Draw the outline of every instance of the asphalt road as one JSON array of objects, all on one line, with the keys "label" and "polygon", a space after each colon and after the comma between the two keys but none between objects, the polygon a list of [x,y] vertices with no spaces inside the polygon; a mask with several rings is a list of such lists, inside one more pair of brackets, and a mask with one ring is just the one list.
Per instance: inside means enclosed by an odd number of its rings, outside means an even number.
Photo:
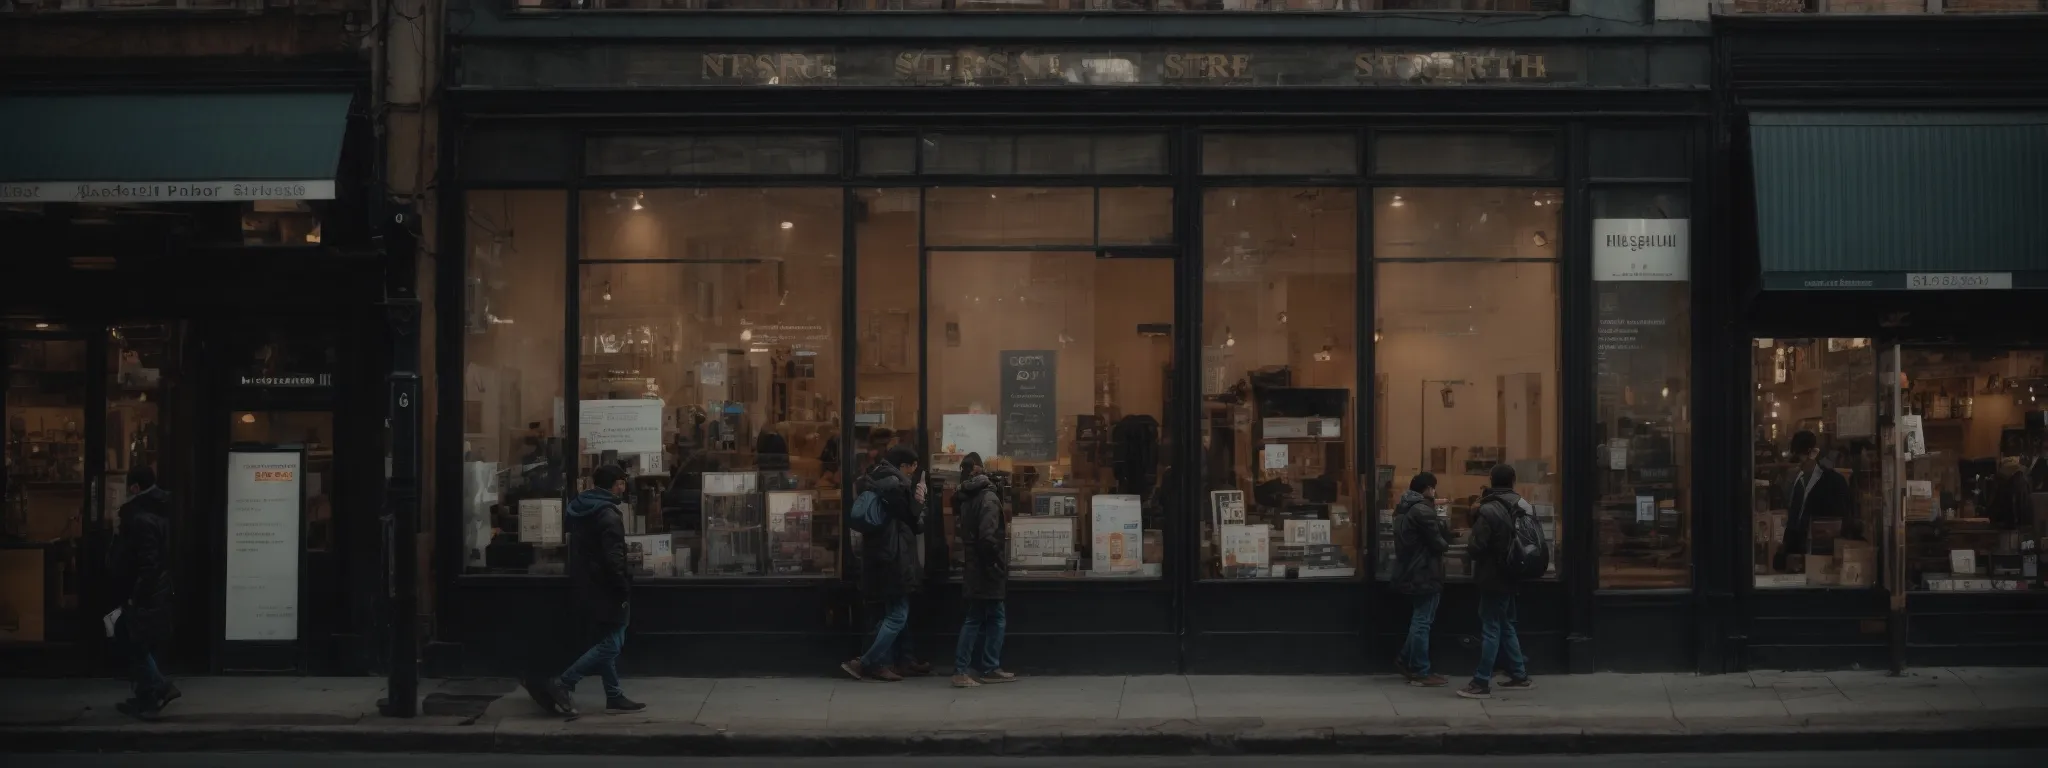
[{"label": "asphalt road", "polygon": [[[688,759],[692,768],[765,768],[796,765],[814,768],[1163,768],[1187,766],[1207,768],[1396,768],[1471,768],[1476,764],[1525,768],[1758,768],[1763,765],[1808,768],[2009,768],[2037,768],[2048,764],[2048,750],[1944,750],[1936,751],[1740,753],[1693,755],[1639,755],[1492,757],[1403,757],[1399,756],[1192,758],[1184,757],[1096,758],[832,758],[801,760],[777,758]],[[7,758],[9,768],[372,768],[557,768],[604,766],[611,768],[675,768],[677,758],[498,755],[425,755],[206,753],[153,753],[101,755],[20,755]]]}]

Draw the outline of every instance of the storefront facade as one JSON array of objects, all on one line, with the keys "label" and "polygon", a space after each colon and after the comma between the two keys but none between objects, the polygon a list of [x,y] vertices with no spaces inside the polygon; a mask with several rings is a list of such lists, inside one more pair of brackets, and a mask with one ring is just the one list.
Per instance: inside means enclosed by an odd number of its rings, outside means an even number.
[{"label": "storefront facade", "polygon": [[[1750,469],[1735,486],[1750,497],[1734,563],[1738,625],[1730,635],[1733,656],[1761,668],[2039,664],[2048,643],[2048,596],[2037,561],[2048,518],[2048,476],[2041,399],[2048,391],[2048,337],[2039,318],[2048,287],[2048,231],[2039,214],[2048,199],[2048,84],[2039,67],[2013,63],[2041,60],[2042,16],[1847,20],[1719,18],[1717,25],[1734,205],[1732,262],[1745,279],[1725,368],[1735,372],[1731,423],[1749,427],[1746,444],[1728,446],[1731,463]],[[1808,490],[1793,442],[1808,431],[1824,466],[1843,479]]]},{"label": "storefront facade", "polygon": [[[0,239],[8,243],[7,278],[0,282],[0,362],[8,376],[0,397],[7,425],[0,554],[5,562],[0,654],[10,675],[91,674],[119,670],[100,619],[114,605],[106,565],[130,471],[149,467],[172,496],[169,568],[177,594],[172,644],[159,656],[172,673],[364,674],[377,666],[383,537],[377,512],[381,495],[383,378],[388,362],[379,310],[383,268],[367,233],[372,154],[366,111],[368,68],[345,49],[270,60],[261,76],[228,67],[193,43],[183,59],[143,59],[110,46],[88,54],[56,44],[86,18],[11,19],[10,37],[37,28],[52,42],[10,49],[13,78],[0,98],[9,155],[0,165]],[[165,18],[153,29],[166,46],[206,27],[206,19]],[[245,29],[320,29],[336,15],[251,21]],[[230,46],[240,38],[216,28],[211,42]]]},{"label": "storefront facade", "polygon": [[[435,570],[441,587],[428,674],[553,671],[577,644],[559,509],[599,461],[623,460],[636,470],[628,537],[639,576],[626,664],[645,674],[810,674],[854,654],[874,614],[858,599],[858,551],[841,523],[852,478],[890,441],[916,445],[934,484],[913,633],[924,655],[944,659],[960,615],[950,496],[962,455],[981,453],[1008,486],[1012,572],[1008,664],[1032,672],[1388,672],[1407,623],[1408,601],[1387,586],[1387,512],[1417,470],[1436,472],[1452,526],[1462,531],[1489,467],[1508,462],[1555,538],[1555,574],[1527,590],[1521,628],[1535,670],[1690,669],[1703,658],[1693,548],[1716,534],[1695,514],[1693,331],[1703,283],[1689,278],[1702,227],[1710,106],[1705,25],[1531,15],[1470,39],[1468,25],[1370,17],[1095,16],[1082,37],[1050,16],[519,13],[481,6],[453,41],[441,249],[438,355],[440,419]],[[1476,602],[1456,557],[1436,642],[1447,664],[1476,631]],[[1612,39],[1566,39],[1589,24],[1615,29]]]}]

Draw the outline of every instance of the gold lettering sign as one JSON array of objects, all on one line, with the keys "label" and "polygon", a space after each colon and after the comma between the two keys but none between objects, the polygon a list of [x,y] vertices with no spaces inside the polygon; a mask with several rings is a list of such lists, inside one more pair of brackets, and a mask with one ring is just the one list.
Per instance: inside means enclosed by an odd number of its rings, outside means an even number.
[{"label": "gold lettering sign", "polygon": [[956,51],[905,51],[898,54],[893,67],[893,76],[897,81],[912,84],[1025,84],[1064,77],[1060,55],[1020,51],[992,51],[976,49],[964,49]]},{"label": "gold lettering sign", "polygon": [[1177,81],[1235,82],[1246,80],[1250,73],[1251,55],[1241,53],[1216,53],[1170,52],[1164,55],[1162,67],[1162,78],[1168,82]]},{"label": "gold lettering sign", "polygon": [[1441,85],[1493,82],[1549,81],[1550,77],[1544,54],[1526,54],[1504,51],[1391,52],[1382,50],[1359,52],[1354,57],[1355,76],[1360,82]]},{"label": "gold lettering sign", "polygon": [[838,68],[835,54],[777,53],[704,53],[701,58],[700,77],[707,82],[728,82],[751,85],[831,85],[837,82]]}]

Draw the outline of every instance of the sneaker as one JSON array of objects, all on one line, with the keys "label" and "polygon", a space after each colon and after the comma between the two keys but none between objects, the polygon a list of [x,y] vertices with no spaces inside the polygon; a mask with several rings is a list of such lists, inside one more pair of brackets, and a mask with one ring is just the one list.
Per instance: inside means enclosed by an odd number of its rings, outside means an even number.
[{"label": "sneaker", "polygon": [[1458,690],[1456,693],[1459,697],[1471,699],[1488,699],[1492,698],[1489,686],[1477,682],[1473,682],[1465,687]]},{"label": "sneaker", "polygon": [[994,684],[1014,682],[1018,679],[1017,675],[998,668],[982,674],[979,677],[980,682],[987,684]]},{"label": "sneaker", "polygon": [[173,684],[166,682],[163,690],[160,694],[160,699],[157,705],[159,710],[169,706],[173,702],[182,697],[181,691]]},{"label": "sneaker", "polygon": [[578,711],[575,706],[572,688],[556,678],[548,681],[546,687],[549,695],[555,706],[557,713],[565,716],[572,717],[578,716]]},{"label": "sneaker", "polygon": [[121,713],[145,722],[156,722],[159,718],[160,710],[156,707],[138,703],[132,700],[117,703],[114,708]]},{"label": "sneaker", "polygon": [[638,712],[646,709],[646,705],[632,700],[622,695],[617,697],[608,697],[604,711],[609,714],[621,714]]},{"label": "sneaker", "polygon": [[1508,690],[1532,690],[1535,686],[1533,680],[1527,677],[1518,680],[1512,679],[1498,684],[1500,688]]},{"label": "sneaker", "polygon": [[1412,686],[1433,688],[1438,687],[1444,687],[1449,684],[1449,680],[1441,675],[1430,674],[1430,675],[1416,677],[1411,679],[1408,684]]},{"label": "sneaker", "polygon": [[885,666],[878,668],[864,677],[865,680],[879,682],[899,682],[903,680],[903,676],[897,673],[894,669]]},{"label": "sneaker", "polygon": [[951,676],[951,685],[956,688],[967,688],[978,687],[982,684],[972,676],[962,673],[958,673]]},{"label": "sneaker", "polygon": [[1414,670],[1401,661],[1397,660],[1393,665],[1398,674],[1407,680],[1412,681],[1416,680],[1418,676]]},{"label": "sneaker", "polygon": [[854,659],[841,663],[840,668],[856,680],[866,680],[863,670],[863,665],[860,659]]}]

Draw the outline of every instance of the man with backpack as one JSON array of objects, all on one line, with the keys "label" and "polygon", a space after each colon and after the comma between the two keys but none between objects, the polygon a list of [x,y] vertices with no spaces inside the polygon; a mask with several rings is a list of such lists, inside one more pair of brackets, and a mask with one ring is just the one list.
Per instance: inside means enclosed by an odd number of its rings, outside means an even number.
[{"label": "man with backpack", "polygon": [[899,443],[889,448],[857,485],[858,494],[847,523],[861,536],[863,597],[882,606],[883,615],[877,626],[872,645],[862,657],[841,663],[841,669],[856,679],[889,682],[901,681],[904,674],[930,675],[930,666],[913,658],[906,629],[909,616],[909,598],[921,581],[922,565],[918,556],[918,537],[922,531],[922,508],[926,494],[925,485],[914,480],[919,465],[917,450]]},{"label": "man with backpack", "polygon": [[1513,490],[1517,479],[1513,466],[1503,463],[1494,466],[1471,530],[1469,550],[1473,565],[1474,582],[1480,598],[1481,645],[1478,669],[1470,684],[1456,692],[1461,697],[1475,699],[1491,698],[1493,676],[1500,656],[1505,655],[1510,679],[1499,686],[1506,690],[1525,690],[1533,688],[1516,630],[1516,599],[1521,581],[1541,578],[1548,567],[1548,547],[1530,505]]}]

